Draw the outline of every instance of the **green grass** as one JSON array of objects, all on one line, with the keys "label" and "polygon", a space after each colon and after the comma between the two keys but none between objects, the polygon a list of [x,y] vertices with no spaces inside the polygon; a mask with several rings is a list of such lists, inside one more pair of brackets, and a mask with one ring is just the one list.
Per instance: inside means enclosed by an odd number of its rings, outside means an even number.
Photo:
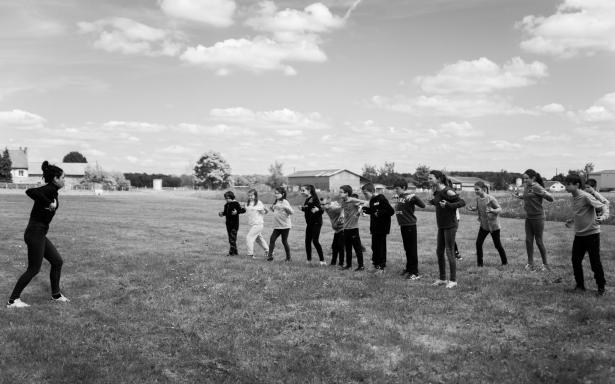
[{"label": "green grass", "polygon": [[[224,201],[199,198],[194,193],[113,193],[103,197],[64,195],[48,236],[64,257],[62,288],[71,301],[67,306],[49,303],[48,263],[21,296],[33,307],[23,310],[0,309],[0,378],[2,383],[307,383],[427,383],[610,382],[615,364],[615,291],[608,289],[606,297],[596,298],[590,291],[596,289],[587,260],[584,264],[588,294],[577,295],[563,291],[574,285],[569,257],[573,234],[559,222],[547,222],[545,239],[553,272],[549,275],[522,271],[525,260],[523,220],[502,219],[502,240],[512,265],[505,269],[497,266],[499,258],[489,238],[485,244],[485,269],[475,267],[474,241],[478,227],[473,216],[463,216],[457,242],[465,259],[458,266],[459,287],[453,291],[429,286],[438,273],[435,252],[435,221],[433,212],[419,212],[419,267],[426,278],[412,283],[396,275],[405,262],[398,228],[395,223],[389,241],[387,277],[379,278],[367,272],[357,273],[305,265],[303,246],[303,217],[294,215],[290,239],[293,256],[292,263],[246,259],[244,240],[247,229],[243,217],[238,242],[242,256],[229,258],[224,223],[217,215]],[[2,194],[0,200],[3,218],[0,222],[0,289],[8,296],[18,276],[26,269],[26,250],[22,239],[32,202],[23,195]],[[615,226],[604,226],[602,238],[602,259],[608,281],[612,281]],[[328,254],[332,236],[327,220],[320,240]],[[360,220],[363,243],[369,247],[368,219]],[[265,236],[270,234],[271,216],[266,217]],[[554,277],[562,277],[562,283],[552,283]]]}]

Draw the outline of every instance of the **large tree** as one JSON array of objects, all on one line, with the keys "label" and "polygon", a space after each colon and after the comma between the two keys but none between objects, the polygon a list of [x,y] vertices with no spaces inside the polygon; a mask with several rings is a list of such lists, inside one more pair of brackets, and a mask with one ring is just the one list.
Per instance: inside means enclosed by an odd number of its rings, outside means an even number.
[{"label": "large tree", "polygon": [[0,159],[0,182],[12,182],[12,176],[11,172],[12,168],[12,162],[7,148],[5,148]]},{"label": "large tree", "polygon": [[232,185],[231,167],[221,155],[220,153],[213,151],[208,151],[201,156],[194,168],[194,175],[196,184],[204,187],[210,189],[226,188]]},{"label": "large tree", "polygon": [[362,170],[362,177],[363,177],[367,179],[371,182],[377,182],[378,172],[376,165],[365,164]]},{"label": "large tree", "polygon": [[283,169],[283,164],[276,161],[271,166],[270,164],[269,171],[270,174],[267,181],[267,185],[273,188],[276,188],[283,185],[286,181],[286,179],[283,175],[282,167]]},{"label": "large tree", "polygon": [[87,163],[87,159],[80,153],[75,151],[73,151],[68,153],[68,154],[64,156],[63,161],[65,163]]},{"label": "large tree", "polygon": [[415,171],[414,178],[416,181],[415,183],[416,187],[421,188],[425,188],[423,189],[429,188],[429,184],[428,179],[430,169],[428,165],[419,164]]}]

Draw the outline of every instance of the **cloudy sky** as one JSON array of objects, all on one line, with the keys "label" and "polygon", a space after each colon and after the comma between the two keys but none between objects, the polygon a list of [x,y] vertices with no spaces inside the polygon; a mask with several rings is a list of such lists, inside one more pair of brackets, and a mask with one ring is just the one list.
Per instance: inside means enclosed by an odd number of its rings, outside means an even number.
[{"label": "cloudy sky", "polygon": [[413,172],[418,164],[449,170],[524,170],[532,167],[548,177],[592,161],[598,170],[615,167],[615,0],[322,0],[318,2],[291,0],[260,1],[237,0],[24,0],[0,2],[0,147],[28,146],[30,161],[59,161],[66,152],[77,150],[109,171],[187,173],[201,154],[211,149],[222,153],[236,174],[265,173],[274,161],[283,162],[285,174],[300,169],[345,168],[359,172],[364,164],[395,162],[397,172]]}]

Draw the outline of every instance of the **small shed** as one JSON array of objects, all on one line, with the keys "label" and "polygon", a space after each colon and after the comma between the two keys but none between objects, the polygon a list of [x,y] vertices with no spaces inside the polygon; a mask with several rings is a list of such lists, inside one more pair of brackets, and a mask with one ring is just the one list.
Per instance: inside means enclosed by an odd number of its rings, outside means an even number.
[{"label": "small shed", "polygon": [[596,180],[597,184],[597,190],[602,191],[611,191],[615,190],[615,170],[603,170],[598,172],[593,172],[588,175],[588,177]]},{"label": "small shed", "polygon": [[486,184],[491,191],[491,183],[482,179],[475,177],[453,176],[447,176],[451,180],[453,189],[457,190],[466,191],[474,191],[474,186],[476,182],[481,181]]},{"label": "small shed", "polygon": [[355,192],[359,193],[361,185],[368,183],[367,179],[358,174],[345,169],[327,169],[325,170],[312,170],[298,171],[288,176],[288,184],[290,188],[295,188],[304,185],[310,184],[315,186],[318,190],[334,192],[338,190],[341,185],[350,185]]}]

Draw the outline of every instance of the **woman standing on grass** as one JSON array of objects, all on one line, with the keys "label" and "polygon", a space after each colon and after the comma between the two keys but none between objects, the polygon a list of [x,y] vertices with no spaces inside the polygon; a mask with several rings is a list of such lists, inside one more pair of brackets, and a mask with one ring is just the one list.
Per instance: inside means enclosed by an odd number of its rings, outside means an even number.
[{"label": "woman standing on grass", "polygon": [[318,195],[317,194],[314,185],[306,185],[301,188],[301,193],[307,197],[301,209],[304,213],[307,226],[305,232],[305,246],[307,259],[307,263],[311,263],[311,245],[313,243],[319,257],[320,265],[322,266],[326,265],[323,254],[322,248],[319,242],[319,238],[323,222],[322,218],[323,212]]},{"label": "woman standing on grass", "polygon": [[29,307],[29,305],[20,300],[20,295],[28,284],[38,273],[41,267],[43,258],[47,259],[51,265],[50,275],[51,287],[51,300],[55,302],[66,302],[70,301],[60,292],[60,280],[63,261],[55,247],[46,236],[50,223],[59,207],[58,198],[58,190],[64,186],[64,173],[62,169],[45,161],[42,165],[43,177],[46,184],[42,187],[27,189],[26,193],[34,202],[29,221],[24,237],[28,250],[28,267],[18,280],[6,306],[10,308],[18,308]]},{"label": "woman standing on grass", "polygon": [[290,204],[286,198],[286,190],[282,187],[275,188],[275,194],[276,200],[271,207],[271,211],[273,212],[273,231],[270,238],[268,261],[273,261],[273,252],[277,238],[281,236],[286,255],[286,261],[291,261],[291,255],[290,248],[288,244],[288,237],[291,227],[292,227],[290,215],[293,215],[293,210]]},{"label": "woman standing on grass", "polygon": [[480,224],[476,243],[477,265],[483,267],[483,242],[490,233],[494,244],[500,255],[502,265],[507,265],[507,257],[500,240],[500,231],[499,214],[502,210],[495,197],[489,195],[489,188],[484,182],[479,181],[474,184],[474,189],[477,196],[476,203],[476,207],[467,206],[467,209],[471,211],[477,211],[478,215],[478,220]]},{"label": "woman standing on grass", "polygon": [[[461,207],[465,206],[465,201],[459,197],[459,195],[447,185],[447,178],[442,172],[435,170],[429,171],[428,181],[435,188],[434,197],[429,203],[435,206],[436,212],[436,220],[438,229],[437,240],[437,253],[439,272],[439,278],[431,285],[438,286],[444,285],[448,288],[453,288],[457,286],[456,277],[456,260],[454,250],[455,238],[458,225],[456,217],[456,210]],[[448,282],[446,280],[446,265],[445,254],[448,259],[450,271],[450,278]]]},{"label": "woman standing on grass", "polygon": [[543,240],[544,225],[546,218],[545,212],[542,205],[543,199],[553,203],[553,196],[548,193],[544,187],[544,182],[540,174],[532,169],[527,169],[522,176],[525,185],[523,195],[519,195],[518,191],[513,194],[513,196],[524,201],[524,206],[526,213],[525,227],[526,239],[526,249],[528,257],[528,262],[524,269],[529,270],[534,270],[533,251],[534,253],[534,238],[541,255],[542,261],[542,266],[539,271],[546,271],[550,269],[547,262],[547,252]]},{"label": "woman standing on grass", "polygon": [[258,200],[258,192],[254,189],[250,189],[248,192],[248,200],[245,209],[248,222],[250,228],[246,237],[248,256],[254,259],[254,247],[255,241],[264,249],[266,259],[268,256],[269,248],[262,234],[264,223],[264,215],[268,212],[262,202]]}]

